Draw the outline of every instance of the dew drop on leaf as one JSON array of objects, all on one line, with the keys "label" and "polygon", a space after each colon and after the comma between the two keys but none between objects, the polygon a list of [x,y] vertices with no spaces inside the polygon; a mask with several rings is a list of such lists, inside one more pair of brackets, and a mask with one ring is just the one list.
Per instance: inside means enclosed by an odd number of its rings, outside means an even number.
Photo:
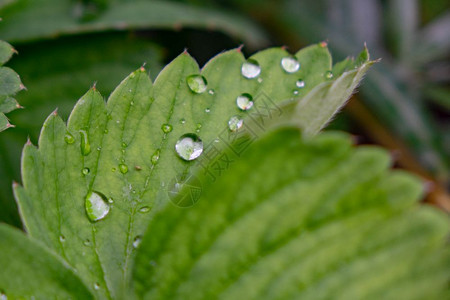
[{"label": "dew drop on leaf", "polygon": [[238,116],[234,116],[229,119],[228,124],[229,130],[234,132],[238,130],[242,127],[243,123],[243,119]]},{"label": "dew drop on leaf", "polygon": [[128,171],[128,166],[125,164],[119,164],[119,169],[122,174],[126,174]]},{"label": "dew drop on leaf", "polygon": [[88,218],[93,222],[98,221],[106,217],[110,210],[110,207],[107,201],[107,197],[101,193],[96,191],[92,191],[87,194],[85,201],[85,207]]},{"label": "dew drop on leaf", "polygon": [[191,75],[186,78],[186,81],[190,90],[195,93],[199,94],[205,92],[207,88],[207,82],[205,78],[203,76],[199,75]]},{"label": "dew drop on leaf", "polygon": [[89,138],[87,132],[84,130],[80,130],[81,142],[80,146],[82,155],[85,156],[87,156],[91,151],[90,143],[89,142]]},{"label": "dew drop on leaf", "polygon": [[205,111],[206,113],[210,113],[210,108],[206,108]]},{"label": "dew drop on leaf", "polygon": [[327,79],[332,79],[333,78],[333,74],[332,71],[327,71],[326,73],[325,71],[324,77]]},{"label": "dew drop on leaf", "polygon": [[300,88],[304,88],[305,86],[305,82],[301,79],[300,79],[296,81],[296,87]]},{"label": "dew drop on leaf", "polygon": [[82,170],[82,174],[85,175],[89,174],[90,173],[90,169],[88,168],[83,168]]},{"label": "dew drop on leaf", "polygon": [[63,235],[60,235],[59,238],[60,242],[63,242],[61,243],[65,242],[66,239],[65,238]]},{"label": "dew drop on leaf", "polygon": [[100,288],[100,284],[99,283],[95,283],[94,285],[94,289],[97,290]]},{"label": "dew drop on leaf", "polygon": [[90,246],[91,244],[90,240],[88,239],[86,239],[83,243],[84,246]]},{"label": "dew drop on leaf", "polygon": [[132,244],[134,248],[137,248],[140,244],[142,240],[142,237],[139,235],[135,237],[133,241],[133,244]]},{"label": "dew drop on leaf", "polygon": [[188,133],[181,136],[176,143],[175,148],[178,155],[183,159],[187,161],[193,160],[199,157],[203,151],[203,143],[197,135],[192,133]]},{"label": "dew drop on leaf", "polygon": [[186,121],[183,117],[181,120],[180,118],[180,123],[183,124],[187,123],[186,122]]},{"label": "dew drop on leaf", "polygon": [[144,206],[140,208],[139,211],[141,213],[146,213],[150,211],[150,207],[148,206]]},{"label": "dew drop on leaf", "polygon": [[214,95],[215,93],[216,92],[212,89],[208,90],[208,92],[210,95]]},{"label": "dew drop on leaf", "polygon": [[161,128],[164,133],[170,133],[172,131],[173,127],[169,124],[163,124]]},{"label": "dew drop on leaf", "polygon": [[152,164],[155,165],[159,159],[160,155],[160,149],[157,149],[152,156],[151,159]]},{"label": "dew drop on leaf", "polygon": [[244,77],[250,79],[257,77],[261,72],[261,68],[259,64],[256,60],[250,59],[249,59],[245,62],[244,62],[241,68],[241,72]]},{"label": "dew drop on leaf", "polygon": [[73,135],[68,132],[67,132],[64,137],[65,142],[68,144],[72,144],[76,141],[75,140],[73,136]]},{"label": "dew drop on leaf", "polygon": [[237,97],[236,102],[237,105],[239,109],[245,111],[250,109],[253,105],[253,99],[251,95],[246,93],[244,93]]},{"label": "dew drop on leaf", "polygon": [[293,94],[295,95],[298,95],[299,93],[299,91],[297,90],[293,90]]},{"label": "dew drop on leaf", "polygon": [[300,68],[300,64],[295,57],[286,57],[281,59],[281,65],[284,71],[285,71],[288,73],[293,73],[297,72]]}]

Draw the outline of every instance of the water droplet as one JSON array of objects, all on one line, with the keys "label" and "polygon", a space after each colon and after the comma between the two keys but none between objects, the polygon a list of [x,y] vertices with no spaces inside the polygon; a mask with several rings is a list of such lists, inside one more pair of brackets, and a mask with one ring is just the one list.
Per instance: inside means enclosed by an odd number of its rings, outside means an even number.
[{"label": "water droplet", "polygon": [[65,238],[63,235],[60,235],[59,238],[60,242],[63,242],[61,243],[65,242],[66,239]]},{"label": "water droplet", "polygon": [[119,164],[119,169],[122,174],[126,174],[128,171],[128,166],[125,164]]},{"label": "water droplet", "polygon": [[206,113],[210,113],[210,108],[206,108],[205,111]]},{"label": "water droplet", "polygon": [[133,243],[133,247],[136,248],[139,246],[142,240],[142,237],[139,235],[135,237]]},{"label": "water droplet", "polygon": [[122,142],[121,146],[124,148],[126,148],[128,145],[124,142]]},{"label": "water droplet", "polygon": [[91,244],[90,240],[88,239],[86,239],[83,243],[83,245],[88,246],[92,245]]},{"label": "water droplet", "polygon": [[109,197],[111,198],[108,198],[108,203],[113,204],[111,203],[115,203],[114,202],[113,198]]},{"label": "water droplet", "polygon": [[162,129],[164,133],[170,133],[172,131],[173,127],[169,124],[163,124],[161,128]]},{"label": "water droplet", "polygon": [[131,101],[130,104],[132,107],[134,105],[134,101]]},{"label": "water droplet", "polygon": [[305,83],[302,79],[298,79],[300,80],[297,80],[296,85],[296,87],[300,88],[304,88],[305,87]]},{"label": "water droplet", "polygon": [[229,119],[228,124],[229,129],[234,132],[238,130],[242,127],[243,123],[243,119],[238,116],[234,116]]},{"label": "water droplet", "polygon": [[295,95],[298,95],[299,93],[299,91],[297,90],[293,90],[293,94]]},{"label": "water droplet", "polygon": [[263,81],[263,79],[261,78],[259,78],[257,79],[258,83],[262,83]]},{"label": "water droplet", "polygon": [[99,283],[95,283],[94,285],[94,289],[97,290],[100,288],[100,284]]},{"label": "water droplet", "polygon": [[101,151],[101,147],[97,147],[97,151]]},{"label": "water droplet", "polygon": [[159,159],[160,155],[160,149],[157,149],[152,156],[151,159],[152,164],[155,165]]},{"label": "water droplet", "polygon": [[86,167],[87,168],[83,168],[82,170],[82,174],[84,175],[88,175],[90,173],[90,169]]},{"label": "water droplet", "polygon": [[107,134],[108,133],[108,129],[105,129],[104,132],[104,134]]},{"label": "water droplet", "polygon": [[8,298],[6,294],[2,291],[0,291],[0,300],[8,300]]},{"label": "water droplet", "polygon": [[68,144],[72,144],[76,141],[75,140],[73,136],[73,135],[68,132],[67,132],[64,137],[65,142]]},{"label": "water droplet", "polygon": [[180,121],[181,124],[185,124],[186,122],[187,121],[183,118],[181,118]]},{"label": "water droplet", "polygon": [[150,211],[150,207],[148,206],[144,206],[140,208],[139,211],[141,213],[146,213]]},{"label": "water droplet", "polygon": [[333,78],[333,74],[332,71],[326,71],[324,75],[326,79],[332,79]]},{"label": "water droplet", "polygon": [[250,59],[249,59],[245,62],[244,62],[241,68],[241,72],[244,77],[250,79],[257,77],[261,72],[261,68],[256,60]]},{"label": "water droplet", "polygon": [[236,102],[237,105],[239,109],[244,110],[242,111],[249,110],[253,105],[252,96],[249,94],[245,93],[237,97]]},{"label": "water droplet", "polygon": [[135,170],[140,171],[142,170],[142,167],[137,165],[135,166]]},{"label": "water droplet", "polygon": [[85,201],[85,206],[88,218],[93,222],[98,221],[106,217],[110,210],[110,207],[107,201],[107,200],[106,196],[99,192],[93,191],[87,194]]},{"label": "water droplet", "polygon": [[286,57],[281,59],[281,65],[285,72],[286,71],[288,73],[293,73],[297,72],[300,68],[300,64],[295,57]]},{"label": "water droplet", "polygon": [[199,157],[203,151],[203,143],[197,135],[192,133],[188,133],[181,136],[176,143],[175,148],[178,155],[183,159],[187,161],[193,160]]},{"label": "water droplet", "polygon": [[117,169],[114,167],[112,167],[111,170],[113,172],[115,172]]},{"label": "water droplet", "polygon": [[201,129],[202,128],[202,124],[201,123],[197,123],[196,127],[197,129]]},{"label": "water droplet", "polygon": [[199,75],[191,75],[186,78],[186,81],[190,90],[195,93],[199,94],[205,92],[207,88],[207,82],[205,78],[203,76]]},{"label": "water droplet", "polygon": [[212,89],[208,90],[208,92],[210,95],[214,95],[215,93],[216,92]]},{"label": "water droplet", "polygon": [[91,151],[90,143],[89,142],[89,138],[87,132],[84,130],[80,130],[81,142],[80,149],[81,147],[81,152],[83,156],[87,156]]}]

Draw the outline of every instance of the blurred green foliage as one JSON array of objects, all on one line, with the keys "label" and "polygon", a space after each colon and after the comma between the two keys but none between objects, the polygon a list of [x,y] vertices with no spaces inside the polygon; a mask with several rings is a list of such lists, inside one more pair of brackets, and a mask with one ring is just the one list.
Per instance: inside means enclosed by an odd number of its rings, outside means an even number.
[{"label": "blurred green foliage", "polygon": [[[333,53],[340,59],[349,53],[356,53],[365,41],[372,50],[372,57],[382,57],[382,63],[375,66],[361,87],[360,99],[376,118],[412,150],[423,167],[431,171],[439,182],[448,183],[450,143],[450,90],[448,85],[450,81],[450,5],[448,1],[438,0],[427,1],[423,0],[326,0],[308,1],[304,0],[226,1],[187,0],[183,1],[109,0],[8,0],[0,2],[0,36],[12,44],[20,53],[10,64],[21,76],[29,91],[19,93],[18,100],[26,109],[12,112],[8,115],[17,128],[0,133],[0,220],[20,226],[11,191],[11,180],[20,180],[19,163],[20,151],[28,136],[35,142],[41,125],[45,117],[57,107],[62,117],[67,117],[69,110],[86,89],[97,81],[99,90],[106,96],[126,74],[147,62],[153,75],[158,73],[161,65],[176,56],[186,47],[203,64],[215,53],[244,43],[246,54],[265,46],[283,44],[297,48],[301,45],[327,40]],[[350,119],[340,117],[332,126],[360,133],[359,125]]]}]

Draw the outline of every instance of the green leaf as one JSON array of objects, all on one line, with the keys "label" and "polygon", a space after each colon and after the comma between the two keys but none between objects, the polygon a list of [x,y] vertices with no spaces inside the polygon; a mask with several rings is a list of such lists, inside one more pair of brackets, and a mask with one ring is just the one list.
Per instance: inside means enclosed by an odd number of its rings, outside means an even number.
[{"label": "green leaf", "polygon": [[93,299],[93,296],[71,269],[61,260],[38,243],[27,237],[20,231],[4,224],[0,224],[0,263],[1,267],[0,276],[0,297],[3,299],[29,299],[33,298],[40,299]]},{"label": "green leaf", "polygon": [[[185,52],[163,69],[153,84],[143,67],[134,72],[123,81],[110,96],[106,105],[102,97],[94,87],[80,99],[69,117],[67,127],[55,111],[44,123],[37,148],[30,143],[25,144],[22,156],[22,173],[23,187],[16,187],[15,192],[24,225],[30,236],[40,241],[57,253],[74,269],[93,294],[100,298],[123,298],[130,273],[130,265],[135,253],[133,243],[144,231],[153,212],[165,206],[168,200],[172,185],[195,165],[197,161],[185,161],[178,156],[175,150],[176,143],[184,134],[198,135],[202,140],[205,151],[208,145],[215,144],[220,148],[250,132],[260,135],[270,128],[267,122],[283,118],[280,113],[285,112],[278,106],[288,101],[294,103],[305,97],[324,81],[339,81],[341,77],[327,79],[324,75],[332,69],[330,52],[322,43],[300,50],[294,57],[300,64],[299,70],[286,72],[280,63],[284,58],[295,59],[282,48],[273,48],[257,53],[251,59],[261,67],[260,75],[252,79],[244,78],[241,69],[247,62],[238,48],[214,57],[200,72],[196,62]],[[254,106],[247,111],[240,111],[236,104],[237,98],[244,93],[252,96]],[[244,119],[244,126],[236,133],[230,132],[228,122],[234,115]],[[198,80],[196,86],[191,90],[186,79],[194,75]],[[304,87],[296,87],[298,79],[304,80]],[[99,284],[97,289],[93,289],[93,281]],[[193,152],[185,151],[190,156]]]},{"label": "green leaf", "polygon": [[[183,27],[210,29],[221,31],[244,41],[254,48],[267,44],[267,40],[263,33],[255,24],[236,14],[169,1],[134,1],[122,0],[112,1],[106,6],[100,5],[96,15],[89,16],[89,20],[85,20],[83,5],[78,1],[62,0],[40,0],[30,1],[22,0],[3,12],[4,23],[0,29],[0,35],[10,41],[26,41],[53,37],[61,35],[70,35],[88,32],[96,32],[108,30],[143,29],[149,28],[158,29],[176,29]],[[41,22],[34,22],[38,17]]]},{"label": "green leaf", "polygon": [[22,83],[18,74],[9,67],[2,66],[11,58],[15,51],[13,47],[9,44],[5,42],[0,40],[0,132],[8,128],[13,127],[9,122],[8,118],[3,114],[9,112],[15,109],[20,107],[17,102],[13,97],[16,93],[25,88]]},{"label": "green leaf", "polygon": [[449,231],[448,217],[435,209],[417,205],[423,189],[418,179],[403,172],[388,170],[391,158],[385,151],[372,147],[352,148],[349,136],[336,133],[324,133],[312,139],[301,139],[299,130],[283,128],[254,143],[239,159],[231,150],[224,152],[235,161],[219,177],[213,178],[201,168],[196,180],[191,182],[179,193],[178,198],[191,197],[192,187],[203,188],[202,193],[195,206],[185,209],[170,204],[154,216],[140,244],[133,269],[133,284],[139,298],[155,299],[444,299],[447,294],[449,256],[445,246]]}]

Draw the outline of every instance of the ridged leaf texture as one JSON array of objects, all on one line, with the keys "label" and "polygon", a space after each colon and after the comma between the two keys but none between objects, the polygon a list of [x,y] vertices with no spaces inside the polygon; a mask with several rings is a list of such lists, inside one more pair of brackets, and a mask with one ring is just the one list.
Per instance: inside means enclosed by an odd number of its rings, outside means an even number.
[{"label": "ridged leaf texture", "polygon": [[[249,80],[242,75],[242,68],[246,61],[239,48],[217,55],[201,71],[193,59],[185,52],[164,68],[153,84],[143,67],[129,75],[113,92],[106,103],[94,86],[78,101],[66,125],[56,112],[52,113],[44,124],[37,147],[28,142],[24,148],[22,158],[22,186],[15,184],[14,190],[24,225],[28,235],[58,255],[77,275],[96,298],[122,298],[127,293],[136,246],[154,213],[164,208],[172,197],[172,189],[193,167],[205,164],[206,151],[211,144],[222,150],[249,135],[254,140],[271,128],[286,121],[297,125],[308,131],[310,125],[301,122],[294,112],[299,110],[297,104],[301,103],[304,111],[316,112],[317,104],[341,107],[371,63],[366,49],[362,52],[365,60],[349,63],[350,69],[341,68],[334,76],[329,76],[332,69],[330,54],[325,44],[321,43],[303,49],[294,55],[281,48],[273,48],[255,54],[251,59],[259,64],[261,74]],[[204,152],[197,160],[189,161],[182,160],[175,150],[175,143],[186,133],[197,135],[202,139]],[[316,113],[316,118],[308,117],[314,127],[308,132],[315,133],[335,112]],[[251,95],[254,104],[248,111],[238,109],[236,98],[244,93]],[[326,91],[305,104],[305,99],[311,93],[322,89],[329,90],[330,85],[343,94],[339,101]],[[198,88],[198,81],[189,87],[189,77],[202,74],[208,86],[198,94],[192,90]],[[229,131],[229,121],[232,116],[241,116],[244,125],[236,132]],[[289,72],[281,65],[284,58],[291,59]],[[301,64],[292,70],[292,58]],[[339,79],[350,75],[350,83]],[[305,82],[299,88],[298,80]],[[0,287],[9,293],[6,285]]]}]

